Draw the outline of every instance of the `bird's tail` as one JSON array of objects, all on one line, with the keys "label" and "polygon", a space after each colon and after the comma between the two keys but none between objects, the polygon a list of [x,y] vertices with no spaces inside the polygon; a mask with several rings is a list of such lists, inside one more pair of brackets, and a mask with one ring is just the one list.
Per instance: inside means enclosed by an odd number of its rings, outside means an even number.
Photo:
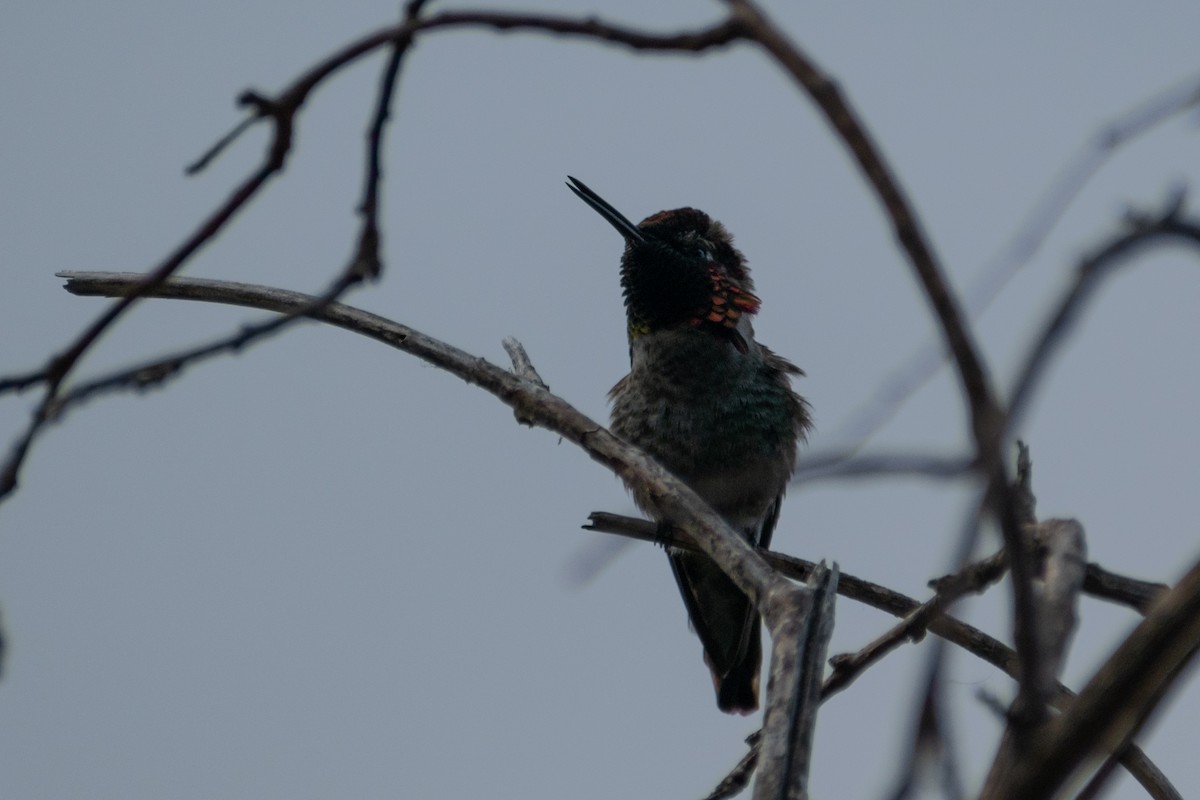
[{"label": "bird's tail", "polygon": [[670,561],[692,625],[703,645],[706,663],[711,671],[719,709],[728,713],[748,714],[757,711],[761,662],[760,617],[750,600],[707,556],[686,552],[671,552]]}]

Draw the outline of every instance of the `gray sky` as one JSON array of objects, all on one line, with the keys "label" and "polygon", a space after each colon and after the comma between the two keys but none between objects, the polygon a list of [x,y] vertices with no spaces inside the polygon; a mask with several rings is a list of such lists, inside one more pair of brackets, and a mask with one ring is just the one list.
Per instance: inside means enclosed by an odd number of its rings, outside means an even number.
[{"label": "gray sky", "polygon": [[[8,798],[701,797],[738,759],[757,720],[720,715],[662,553],[632,545],[583,587],[571,566],[596,555],[603,537],[577,530],[590,510],[633,511],[621,484],[572,446],[520,427],[496,400],[408,357],[347,333],[308,324],[238,356],[195,368],[164,391],[98,400],[46,433],[27,463],[19,493],[0,509],[0,600],[10,647],[0,690],[0,769]],[[701,207],[727,225],[750,260],[763,301],[759,337],[808,371],[798,385],[816,410],[813,451],[837,444],[834,434],[886,374],[933,333],[929,312],[872,196],[821,118],[764,56],[743,47],[701,58],[653,57],[533,36],[449,33],[423,40],[407,61],[386,156],[386,277],[348,300],[503,364],[502,336],[520,337],[551,388],[595,418],[608,419],[604,393],[628,366],[617,274],[620,239],[562,185],[567,173],[580,177],[633,219],[680,204]],[[256,164],[266,135],[256,130],[200,178],[183,179],[182,168],[237,119],[232,98],[249,85],[270,93],[336,47],[395,18],[394,2],[17,2],[0,24],[0,373],[35,367],[104,307],[61,291],[58,269],[147,270]],[[970,286],[1017,230],[1052,177],[1108,119],[1199,71],[1200,6],[1183,1],[1146,7],[1123,3],[894,4],[772,3],[770,9],[849,94],[894,164],[958,288]],[[1040,514],[1081,519],[1094,561],[1138,577],[1173,581],[1198,554],[1194,515],[1199,273],[1192,253],[1159,252],[1108,283],[1053,369],[1021,434],[1032,446]],[[188,274],[318,291],[352,250],[363,136],[382,58],[349,69],[310,99],[287,173],[188,268]],[[791,493],[775,538],[777,547],[924,598],[924,582],[946,570],[968,496],[959,487],[895,480],[810,487]],[[1195,113],[1158,127],[1111,160],[975,330],[1002,386],[1079,258],[1131,207],[1156,207],[1174,185],[1200,183]],[[906,646],[822,709],[812,787],[815,797],[881,797],[906,751],[926,646]],[[226,332],[257,313],[155,300],[137,307],[84,363],[83,376]],[[871,441],[871,448],[954,451],[967,443],[957,386],[945,369]],[[967,779],[979,781],[1000,729],[975,694],[1010,695],[1010,681],[986,663],[955,655],[947,687]],[[1200,786],[1195,747],[1200,691],[1189,681],[1142,739],[1149,754],[1186,796]],[[670,30],[716,19],[717,4],[542,2],[542,6]],[[1090,599],[1064,680],[1079,687],[1137,618]],[[856,650],[893,623],[884,614],[842,601],[833,651]],[[1007,639],[1005,589],[965,608],[972,621]],[[0,397],[6,449],[35,398]],[[1123,777],[1113,797],[1143,796]]]}]

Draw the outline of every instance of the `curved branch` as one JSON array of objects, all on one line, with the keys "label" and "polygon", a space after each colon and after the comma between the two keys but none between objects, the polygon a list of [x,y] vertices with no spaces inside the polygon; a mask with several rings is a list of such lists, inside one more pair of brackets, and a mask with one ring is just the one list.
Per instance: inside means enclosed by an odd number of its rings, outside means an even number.
[{"label": "curved branch", "polygon": [[728,0],[728,4],[750,38],[759,44],[804,90],[823,113],[863,172],[891,221],[897,238],[907,255],[941,328],[947,348],[953,355],[964,391],[969,400],[977,440],[987,438],[999,412],[985,367],[966,321],[916,213],[879,148],[855,111],[842,95],[838,85],[792,42],[750,0]]},{"label": "curved branch", "polygon": [[1179,214],[1182,201],[1180,197],[1173,200],[1165,212],[1156,217],[1134,216],[1129,220],[1130,229],[1114,237],[1081,263],[1074,282],[1064,293],[1019,372],[1014,387],[1010,409],[1010,424],[1015,425],[1026,408],[1050,361],[1077,320],[1079,313],[1103,280],[1113,274],[1115,267],[1125,263],[1128,257],[1155,240],[1172,239],[1200,247],[1200,220],[1181,218]]},{"label": "curved branch", "polygon": [[[1113,157],[1118,150],[1168,120],[1200,105],[1200,79],[1194,77],[1167,89],[1119,115],[1088,136],[1077,154],[1065,163],[1039,197],[1008,243],[981,270],[964,290],[964,303],[968,319],[974,320],[984,313],[1016,274],[1027,264],[1087,184]],[[921,344],[882,379],[869,398],[832,432],[833,440],[847,442],[847,451],[857,451],[898,412],[901,407],[935,375],[946,360],[947,354],[938,338]]]},{"label": "curved branch", "polygon": [[636,448],[626,444],[560,398],[535,383],[406,326],[339,303],[321,304],[321,299],[299,293],[250,284],[190,278],[174,278],[147,290],[141,275],[129,273],[96,273],[66,272],[66,289],[76,295],[120,296],[135,289],[153,297],[193,300],[243,306],[292,315],[301,314],[372,338],[417,357],[491,393],[514,410],[522,421],[551,430],[577,444],[593,459],[605,465],[628,484],[648,491],[667,516],[692,532],[699,547],[715,561],[748,596],[764,606],[768,589],[783,581],[754,550],[688,488]]},{"label": "curved branch", "polygon": [[[836,83],[781,32],[751,0],[726,0],[736,18],[743,24],[747,37],[759,43],[810,96],[851,153],[892,221],[895,233],[909,260],[941,329],[947,347],[953,358],[969,410],[976,453],[976,469],[988,483],[987,508],[994,513],[1011,556],[1014,640],[1022,659],[1018,713],[1014,716],[1021,731],[1035,723],[1040,704],[1031,694],[1041,666],[1032,624],[1034,605],[1030,559],[1020,546],[1020,524],[1014,511],[1002,450],[1006,414],[997,401],[985,365],[964,316],[916,214],[877,145],[842,94]],[[967,532],[972,546],[979,527],[973,525]]]}]

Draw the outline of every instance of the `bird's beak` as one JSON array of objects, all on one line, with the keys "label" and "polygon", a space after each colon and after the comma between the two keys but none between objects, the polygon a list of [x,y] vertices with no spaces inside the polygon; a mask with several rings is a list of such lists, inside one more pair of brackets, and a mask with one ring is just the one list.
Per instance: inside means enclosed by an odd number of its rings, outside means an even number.
[{"label": "bird's beak", "polygon": [[567,185],[575,194],[603,217],[630,243],[637,244],[646,242],[646,235],[624,216],[583,183],[569,175]]}]

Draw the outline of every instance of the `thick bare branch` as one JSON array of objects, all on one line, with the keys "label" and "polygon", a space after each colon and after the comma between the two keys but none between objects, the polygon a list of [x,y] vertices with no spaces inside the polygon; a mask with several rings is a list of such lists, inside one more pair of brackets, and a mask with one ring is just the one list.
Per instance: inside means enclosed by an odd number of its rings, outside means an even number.
[{"label": "thick bare branch", "polygon": [[1039,647],[1043,655],[1043,694],[1048,698],[1053,696],[1055,683],[1065,661],[1070,642],[1078,624],[1077,608],[1078,598],[1083,586],[1086,566],[1086,546],[1083,528],[1076,520],[1053,519],[1038,524],[1034,536],[1043,554],[1040,559],[1041,573],[1038,588],[1038,623]]},{"label": "thick bare branch", "polygon": [[[1040,578],[1035,584],[1037,607],[1034,623],[1038,638],[1039,664],[1042,671],[1034,688],[1043,703],[1049,704],[1057,694],[1059,676],[1077,625],[1077,601],[1083,585],[1086,565],[1086,547],[1082,525],[1073,520],[1050,520],[1029,527],[1040,553]],[[1019,740],[1010,724],[999,747],[984,789],[984,796],[988,797],[994,786],[1001,782],[1026,755],[1029,742]]]},{"label": "thick bare branch", "polygon": [[786,593],[778,591],[765,610],[764,619],[771,633],[772,651],[760,757],[763,767],[755,791],[755,800],[799,800],[807,797],[807,786],[818,707],[822,701],[821,686],[826,653],[833,629],[834,605],[838,580],[838,565],[828,568],[822,562],[812,572],[805,587],[791,586]]},{"label": "thick bare branch", "polygon": [[1114,573],[1095,563],[1089,563],[1086,569],[1083,588],[1084,593],[1094,597],[1125,605],[1145,615],[1157,600],[1170,589],[1166,584],[1143,581]]}]

